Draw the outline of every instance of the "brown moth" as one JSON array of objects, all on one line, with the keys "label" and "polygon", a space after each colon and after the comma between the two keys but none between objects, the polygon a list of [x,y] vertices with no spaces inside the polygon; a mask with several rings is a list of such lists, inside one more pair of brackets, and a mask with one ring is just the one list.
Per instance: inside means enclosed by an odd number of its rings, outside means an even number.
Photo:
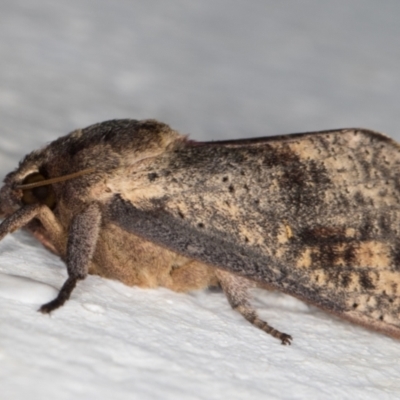
[{"label": "brown moth", "polygon": [[0,193],[0,210],[4,220],[0,226],[0,239],[19,228],[25,227],[46,247],[59,255],[65,261],[69,276],[56,299],[42,306],[40,311],[48,313],[61,306],[70,296],[78,280],[85,278],[88,273],[119,280],[126,284],[153,288],[159,286],[183,292],[220,284],[231,306],[253,324],[289,345],[292,336],[280,332],[258,317],[250,302],[249,288],[259,287],[276,289],[299,298],[346,319],[395,337],[400,336],[400,145],[381,134],[363,129],[348,129],[232,141],[198,142],[189,140],[164,124],[151,120],[112,120],[75,131],[26,156],[15,171],[7,175]]}]

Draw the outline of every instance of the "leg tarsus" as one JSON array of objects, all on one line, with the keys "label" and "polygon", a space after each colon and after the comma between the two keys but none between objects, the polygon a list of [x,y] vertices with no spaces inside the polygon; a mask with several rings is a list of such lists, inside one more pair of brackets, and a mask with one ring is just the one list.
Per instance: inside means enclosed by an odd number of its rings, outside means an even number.
[{"label": "leg tarsus", "polygon": [[292,336],[277,330],[270,326],[267,322],[260,319],[250,301],[249,289],[256,287],[254,282],[247,279],[219,269],[216,273],[222,288],[232,308],[237,311],[248,321],[255,326],[274,337],[281,340],[282,345],[290,345],[292,340]]},{"label": "leg tarsus", "polygon": [[72,292],[76,285],[78,278],[69,277],[64,284],[59,292],[58,296],[53,300],[45,304],[40,307],[39,311],[45,314],[49,314],[56,309],[62,306],[69,298]]},{"label": "leg tarsus", "polygon": [[233,308],[237,311],[248,321],[255,326],[274,337],[280,340],[282,345],[290,345],[292,339],[291,335],[281,332],[272,327],[265,321],[261,320],[258,316],[256,312],[250,304],[247,299],[243,303]]}]

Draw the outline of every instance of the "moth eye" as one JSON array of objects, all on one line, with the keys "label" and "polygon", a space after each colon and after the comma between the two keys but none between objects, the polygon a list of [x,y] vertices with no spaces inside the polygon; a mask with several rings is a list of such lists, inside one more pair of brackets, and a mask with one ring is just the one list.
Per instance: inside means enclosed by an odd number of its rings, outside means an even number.
[{"label": "moth eye", "polygon": [[[47,205],[49,208],[53,209],[55,205],[55,196],[54,191],[51,185],[44,185],[36,188],[23,190],[22,202],[26,205],[30,204],[34,204],[38,203]],[[39,173],[32,173],[23,180],[22,184],[29,184],[37,182],[44,181],[45,177]]]}]

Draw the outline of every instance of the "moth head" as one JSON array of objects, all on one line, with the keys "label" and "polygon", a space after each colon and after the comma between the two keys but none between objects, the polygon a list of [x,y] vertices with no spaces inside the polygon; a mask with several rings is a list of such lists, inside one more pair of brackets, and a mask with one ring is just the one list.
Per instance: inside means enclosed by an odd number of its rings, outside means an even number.
[{"label": "moth head", "polygon": [[6,216],[11,214],[18,209],[27,205],[36,204],[43,204],[47,206],[51,209],[54,209],[57,203],[57,199],[54,187],[55,184],[76,178],[80,176],[88,174],[95,170],[92,168],[56,177],[46,178],[39,170],[26,172],[18,170],[6,176],[5,180],[5,184],[0,191],[0,216]]},{"label": "moth head", "polygon": [[55,206],[56,202],[56,198],[54,190],[51,184],[46,184],[46,179],[41,173],[37,172],[33,172],[25,177],[21,184],[16,187],[22,191],[21,201],[23,205],[27,205],[34,204],[38,203],[47,205],[52,210]]}]

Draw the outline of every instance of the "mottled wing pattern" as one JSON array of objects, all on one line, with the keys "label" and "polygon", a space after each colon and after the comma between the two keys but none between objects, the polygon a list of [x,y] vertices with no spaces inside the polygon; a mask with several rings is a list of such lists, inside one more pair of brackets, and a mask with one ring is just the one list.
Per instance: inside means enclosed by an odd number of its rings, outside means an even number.
[{"label": "mottled wing pattern", "polygon": [[351,320],[395,336],[400,336],[400,274],[398,270],[400,262],[400,147],[392,140],[380,134],[365,130],[349,129],[239,141],[200,143],[185,142],[156,158],[127,182],[123,195],[116,195],[109,204],[109,219],[126,229],[189,257],[267,284]]}]

